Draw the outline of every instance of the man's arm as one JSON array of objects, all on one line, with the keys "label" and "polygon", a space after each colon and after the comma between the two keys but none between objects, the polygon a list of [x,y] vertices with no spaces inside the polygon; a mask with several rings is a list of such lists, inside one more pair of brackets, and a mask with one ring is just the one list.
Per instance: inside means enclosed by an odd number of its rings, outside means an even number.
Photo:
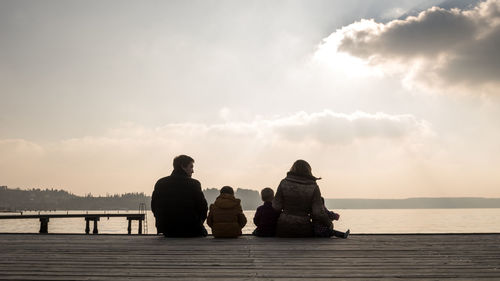
[{"label": "man's arm", "polygon": [[198,209],[198,213],[202,222],[204,222],[207,217],[208,205],[201,188],[201,184],[197,181],[196,180],[196,184],[195,199],[196,205]]},{"label": "man's arm", "polygon": [[208,213],[207,221],[207,225],[210,227],[214,226],[213,225],[213,217],[212,206],[211,204],[209,215]]},{"label": "man's arm", "polygon": [[151,203],[151,209],[154,215],[156,216],[156,214],[158,206],[157,207],[158,203],[158,183],[156,183],[154,187],[154,190],[152,194]]}]

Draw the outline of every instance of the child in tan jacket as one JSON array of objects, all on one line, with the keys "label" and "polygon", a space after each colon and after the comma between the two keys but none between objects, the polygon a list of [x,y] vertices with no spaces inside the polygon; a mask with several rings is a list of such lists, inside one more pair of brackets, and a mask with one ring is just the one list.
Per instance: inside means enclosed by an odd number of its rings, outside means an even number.
[{"label": "child in tan jacket", "polygon": [[219,195],[212,205],[211,203],[207,220],[207,224],[211,227],[213,236],[216,238],[235,238],[242,235],[242,229],[246,224],[247,220],[242,210],[240,199],[234,198],[234,190],[229,186],[224,186],[221,190]]}]

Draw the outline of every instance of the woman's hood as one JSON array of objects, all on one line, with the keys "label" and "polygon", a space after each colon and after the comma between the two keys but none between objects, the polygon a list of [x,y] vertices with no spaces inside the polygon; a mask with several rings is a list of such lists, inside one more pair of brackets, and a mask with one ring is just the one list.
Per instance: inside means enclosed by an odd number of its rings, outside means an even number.
[{"label": "woman's hood", "polygon": [[301,184],[316,184],[316,182],[317,178],[313,177],[309,177],[301,176],[289,172],[286,177],[285,179],[289,181],[294,182]]}]

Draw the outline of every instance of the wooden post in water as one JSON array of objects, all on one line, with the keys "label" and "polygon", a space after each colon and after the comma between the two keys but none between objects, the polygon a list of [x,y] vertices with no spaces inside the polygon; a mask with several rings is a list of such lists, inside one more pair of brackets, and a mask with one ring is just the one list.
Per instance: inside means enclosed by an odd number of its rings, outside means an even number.
[{"label": "wooden post in water", "polygon": [[90,229],[89,222],[90,218],[86,217],[85,219],[86,223],[85,233],[88,234],[90,233]]},{"label": "wooden post in water", "polygon": [[93,219],[94,223],[93,234],[98,234],[98,229],[97,222],[100,220],[99,217],[96,217]]},{"label": "wooden post in water", "polygon": [[97,223],[100,219],[99,217],[95,216],[86,216],[85,218],[86,224],[85,233],[88,234],[90,233],[90,220],[92,220],[94,224],[93,227],[93,234],[98,234],[98,223]]},{"label": "wooden post in water", "polygon": [[40,220],[40,228],[39,233],[48,233],[48,226],[49,218],[47,217],[40,217],[39,222]]},{"label": "wooden post in water", "polygon": [[48,232],[48,223],[51,218],[73,218],[75,217],[84,218],[86,223],[85,228],[85,233],[88,234],[90,233],[90,221],[94,222],[93,230],[92,234],[98,234],[98,222],[100,221],[100,217],[126,217],[128,221],[128,234],[131,234],[132,230],[132,220],[139,220],[138,234],[143,234],[145,225],[145,214],[138,213],[138,214],[96,214],[87,214],[56,214],[22,215],[0,215],[0,220],[9,219],[39,219],[40,225],[39,233],[43,234]]}]

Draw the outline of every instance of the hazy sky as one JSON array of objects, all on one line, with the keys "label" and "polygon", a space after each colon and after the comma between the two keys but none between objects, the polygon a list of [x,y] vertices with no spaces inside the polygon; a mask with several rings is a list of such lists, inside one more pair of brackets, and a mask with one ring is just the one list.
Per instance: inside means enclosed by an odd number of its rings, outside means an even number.
[{"label": "hazy sky", "polygon": [[0,1],[0,185],[25,188],[62,188],[78,194],[98,194],[132,192],[151,193],[155,180],[171,173],[172,157],[186,153],[195,158],[195,175],[204,188],[230,186],[257,189],[268,186],[275,189],[295,159],[305,159],[312,165],[314,174],[323,178],[319,183],[323,196],[333,198],[385,198],[455,196],[500,197],[500,1],[440,0],[287,1]]}]

